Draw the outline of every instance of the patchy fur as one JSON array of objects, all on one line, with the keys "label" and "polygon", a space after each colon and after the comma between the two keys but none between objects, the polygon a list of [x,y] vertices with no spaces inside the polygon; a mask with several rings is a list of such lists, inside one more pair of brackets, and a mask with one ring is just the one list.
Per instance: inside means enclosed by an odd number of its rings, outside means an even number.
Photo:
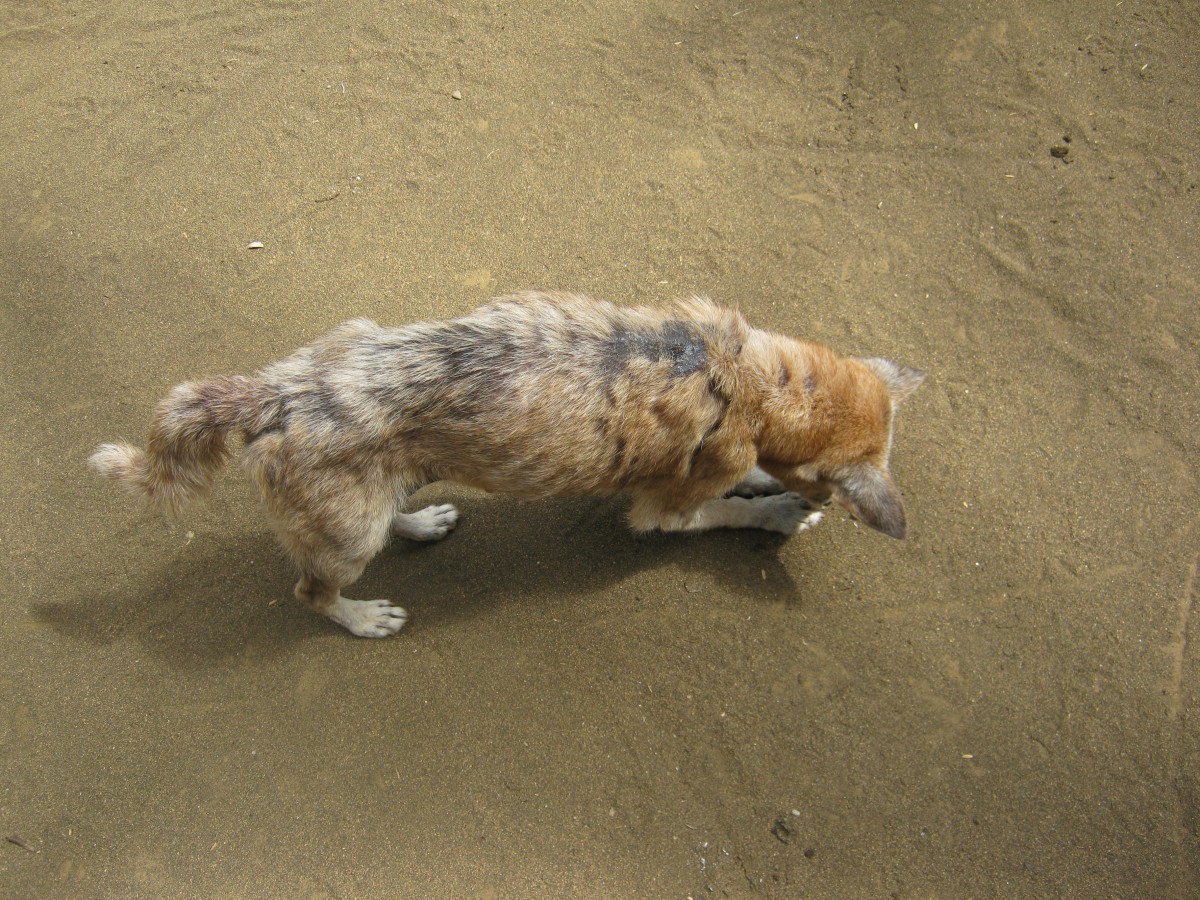
[{"label": "patchy fur", "polygon": [[205,492],[229,453],[228,437],[241,437],[244,463],[257,484],[276,534],[302,573],[295,596],[360,636],[386,636],[404,625],[405,612],[384,601],[356,601],[340,596],[393,533],[417,540],[438,540],[457,524],[457,512],[448,504],[404,513],[405,498],[424,485],[441,479],[525,497],[633,494],[630,522],[636,530],[699,530],[718,527],[755,527],[795,534],[820,520],[816,507],[832,496],[867,524],[897,538],[905,534],[904,506],[887,470],[894,407],[920,385],[922,374],[885,360],[841,358],[827,347],[753,329],[739,313],[696,298],[663,310],[619,307],[575,294],[526,293],[499,298],[460,319],[385,329],[368,320],[352,320],[252,377],[225,377],[179,385],[157,406],[145,451],[125,443],[102,444],[89,460],[95,469],[171,516]]}]

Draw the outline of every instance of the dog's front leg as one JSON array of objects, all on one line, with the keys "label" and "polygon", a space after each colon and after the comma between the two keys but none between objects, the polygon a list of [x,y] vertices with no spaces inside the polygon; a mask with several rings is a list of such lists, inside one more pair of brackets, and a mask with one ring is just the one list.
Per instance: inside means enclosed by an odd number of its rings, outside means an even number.
[{"label": "dog's front leg", "polygon": [[736,485],[727,493],[726,497],[739,497],[748,498],[781,494],[787,491],[786,487],[777,479],[760,468],[756,466]]},{"label": "dog's front leg", "polygon": [[654,498],[637,498],[630,513],[630,520],[635,530],[644,531],[659,529],[670,532],[681,531],[699,531],[720,528],[754,528],[792,534],[810,529],[819,523],[823,514],[815,509],[799,494],[786,493],[752,498],[730,497],[707,500],[687,510],[672,510],[657,503]]}]

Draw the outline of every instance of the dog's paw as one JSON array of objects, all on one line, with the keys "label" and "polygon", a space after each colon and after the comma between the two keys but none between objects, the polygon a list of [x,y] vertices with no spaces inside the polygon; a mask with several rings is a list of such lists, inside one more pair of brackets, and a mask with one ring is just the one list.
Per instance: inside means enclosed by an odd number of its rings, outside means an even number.
[{"label": "dog's paw", "polygon": [[328,614],[329,618],[343,626],[353,634],[360,637],[377,638],[387,637],[396,633],[407,622],[407,613],[403,608],[396,606],[385,600],[360,601],[339,597],[334,607]]},{"label": "dog's paw", "polygon": [[791,535],[813,528],[822,520],[823,512],[814,509],[807,499],[796,493],[786,493],[775,495],[755,498],[754,502],[761,513],[761,528]]},{"label": "dog's paw", "polygon": [[457,509],[451,504],[429,506],[410,514],[399,514],[392,520],[392,529],[395,534],[414,540],[423,541],[435,541],[444,538],[456,525],[459,517]]},{"label": "dog's paw", "polygon": [[777,479],[765,472],[756,468],[749,473],[745,478],[731,489],[725,496],[729,497],[754,498],[762,496],[772,496],[784,493],[786,489]]}]

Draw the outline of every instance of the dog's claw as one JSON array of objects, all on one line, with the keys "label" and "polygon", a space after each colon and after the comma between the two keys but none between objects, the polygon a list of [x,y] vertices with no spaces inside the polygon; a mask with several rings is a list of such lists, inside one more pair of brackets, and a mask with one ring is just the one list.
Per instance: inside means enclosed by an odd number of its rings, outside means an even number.
[{"label": "dog's claw", "polygon": [[399,536],[418,541],[434,541],[442,539],[456,526],[458,519],[458,510],[452,504],[430,505],[413,513],[395,515],[391,524],[393,533]]},{"label": "dog's claw", "polygon": [[407,613],[403,608],[396,606],[385,600],[360,601],[339,597],[335,606],[328,614],[330,618],[339,623],[353,634],[360,637],[379,638],[391,636],[400,630],[407,621]]}]

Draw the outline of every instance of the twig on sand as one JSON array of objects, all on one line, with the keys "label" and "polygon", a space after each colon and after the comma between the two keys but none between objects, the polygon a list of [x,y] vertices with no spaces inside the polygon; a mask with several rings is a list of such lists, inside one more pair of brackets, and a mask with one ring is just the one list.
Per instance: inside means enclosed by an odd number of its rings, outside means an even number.
[{"label": "twig on sand", "polygon": [[13,844],[30,853],[36,853],[41,852],[17,835],[9,835],[4,839],[8,842]]}]

